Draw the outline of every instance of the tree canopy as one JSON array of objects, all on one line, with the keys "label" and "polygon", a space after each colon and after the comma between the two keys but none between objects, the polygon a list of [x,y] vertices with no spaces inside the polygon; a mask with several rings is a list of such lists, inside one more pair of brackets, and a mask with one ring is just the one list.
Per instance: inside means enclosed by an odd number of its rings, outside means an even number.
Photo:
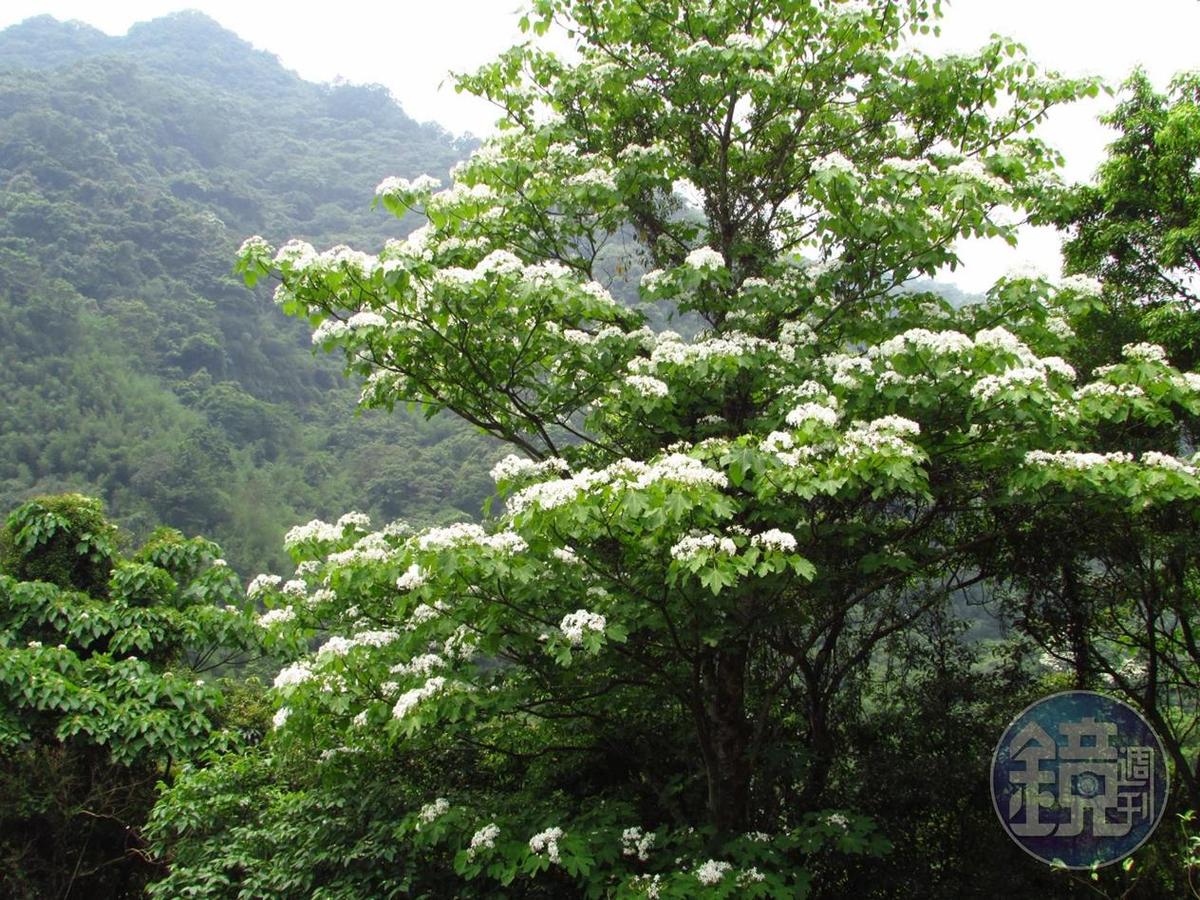
[{"label": "tree canopy", "polygon": [[[376,890],[455,891],[650,896],[798,896],[833,871],[836,853],[880,853],[887,844],[866,819],[837,802],[852,772],[846,735],[879,650],[977,582],[1007,582],[1016,522],[1095,496],[1129,514],[1193,508],[1200,482],[1168,426],[1131,452],[1111,427],[1123,422],[1166,426],[1200,407],[1200,376],[1175,369],[1160,346],[1130,342],[1119,360],[1082,377],[1066,359],[1075,349],[1071,318],[1094,302],[1101,285],[1090,279],[1003,278],[981,303],[958,307],[902,286],[956,262],[955,241],[968,236],[1015,237],[1011,208],[1037,214],[1053,192],[1058,155],[1029,132],[1049,108],[1097,89],[1038,68],[1015,42],[997,37],[972,56],[926,56],[907,40],[936,26],[938,2],[707,3],[540,0],[524,22],[535,35],[558,23],[577,39],[575,59],[523,44],[459,83],[502,109],[504,129],[454,169],[448,189],[432,178],[385,178],[376,199],[395,213],[421,212],[428,223],[377,253],[247,239],[238,265],[249,281],[276,276],[275,301],[367,380],[363,406],[416,402],[451,411],[518,450],[493,470],[504,509],[489,521],[408,532],[401,525],[353,536],[316,520],[287,538],[298,568],[279,626],[328,635],[317,651],[280,672],[276,759],[306,759],[336,785],[325,801],[343,811],[332,840],[351,840],[344,790],[401,759],[418,774],[389,793],[406,811],[392,832],[403,844],[403,868],[379,872]],[[638,289],[704,321],[694,338],[654,329],[614,298],[598,261],[612,253],[647,270]],[[231,783],[210,772],[164,802],[163,833],[195,803],[218,802]],[[238,827],[278,836],[277,809]],[[177,870],[165,890],[180,890],[201,867]],[[200,840],[229,840],[219,827]]]}]

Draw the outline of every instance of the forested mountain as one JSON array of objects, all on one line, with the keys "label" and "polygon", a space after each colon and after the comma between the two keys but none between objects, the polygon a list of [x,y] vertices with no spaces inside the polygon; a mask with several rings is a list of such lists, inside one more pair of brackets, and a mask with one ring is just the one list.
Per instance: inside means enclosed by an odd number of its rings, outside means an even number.
[{"label": "forested mountain", "polygon": [[230,274],[235,249],[252,232],[280,241],[296,235],[321,246],[344,242],[375,248],[415,225],[369,207],[374,186],[384,175],[442,174],[469,150],[470,142],[409,118],[383,87],[310,84],[198,12],[184,12],[135,26],[122,38],[42,15],[0,33],[0,508],[9,509],[28,496],[71,489],[99,494],[115,520],[138,535],[161,522],[216,538],[243,572],[279,564],[282,531],[292,523],[357,507],[384,518],[430,519],[476,515],[491,486],[485,471],[495,452],[458,422],[411,413],[352,416],[358,388],[341,376],[337,360],[312,355],[307,328],[282,316],[270,301],[269,286],[252,293]]}]

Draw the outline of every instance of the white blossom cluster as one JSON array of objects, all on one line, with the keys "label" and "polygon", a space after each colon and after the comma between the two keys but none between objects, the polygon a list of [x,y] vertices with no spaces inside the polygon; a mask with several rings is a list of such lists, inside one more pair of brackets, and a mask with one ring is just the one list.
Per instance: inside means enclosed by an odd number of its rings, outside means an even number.
[{"label": "white blossom cluster", "polygon": [[1059,290],[1068,290],[1084,296],[1099,297],[1103,289],[1102,285],[1097,279],[1087,276],[1078,274],[1064,277],[1059,284]]},{"label": "white blossom cluster", "polygon": [[840,415],[837,410],[822,403],[806,402],[800,404],[787,413],[786,423],[794,428],[800,428],[810,421],[829,427],[836,426]]},{"label": "white blossom cluster", "polygon": [[1128,400],[1136,400],[1146,396],[1143,388],[1138,385],[1129,383],[1117,384],[1106,382],[1092,382],[1075,390],[1073,394],[1074,399],[1079,400],[1091,397],[1098,397]]},{"label": "white blossom cluster", "polygon": [[1198,471],[1196,466],[1185,462],[1175,457],[1155,451],[1147,451],[1142,454],[1141,461],[1146,466],[1168,470],[1176,473],[1193,477],[1197,477]]},{"label": "white blossom cluster", "polygon": [[568,546],[553,548],[551,552],[555,559],[567,565],[579,565],[581,561],[574,549]]},{"label": "white blossom cluster", "polygon": [[382,197],[391,195],[404,197],[416,195],[427,195],[441,187],[441,182],[436,178],[423,174],[410,182],[408,179],[391,176],[384,179],[377,187],[375,191],[376,196]]},{"label": "white blossom cluster", "polygon": [[972,395],[985,402],[990,402],[999,394],[1017,387],[1045,387],[1047,382],[1045,369],[1029,366],[1018,366],[1006,370],[998,375],[989,375],[982,378],[971,387]]},{"label": "white blossom cluster", "polygon": [[788,360],[794,355],[790,347],[786,348],[765,340],[736,331],[716,336],[708,335],[693,343],[685,343],[675,332],[664,332],[656,336],[656,342],[649,359],[651,372],[662,364],[681,366],[691,365],[698,361],[721,357],[739,357],[758,350],[773,349]]},{"label": "white blossom cluster", "polygon": [[658,482],[667,482],[682,486],[707,486],[722,488],[727,486],[728,480],[724,474],[709,468],[695,458],[676,452],[649,463],[627,459],[622,459],[601,470],[584,469],[570,478],[552,480],[535,484],[518,491],[508,499],[508,509],[514,513],[520,513],[534,507],[546,510],[554,509],[571,502],[600,486],[617,485],[643,490]]},{"label": "white blossom cluster", "polygon": [[256,597],[268,589],[278,587],[283,579],[279,575],[269,574],[260,574],[254,577],[247,587],[246,591],[247,597],[252,598]]},{"label": "white blossom cluster", "polygon": [[294,608],[289,606],[272,609],[266,612],[257,617],[257,624],[264,629],[268,629],[276,625],[289,622],[294,621],[296,617],[296,612]]},{"label": "white blossom cluster", "polygon": [[724,258],[720,252],[709,246],[702,246],[691,251],[685,258],[685,263],[688,267],[702,271],[714,271],[725,268]]},{"label": "white blossom cluster", "polygon": [[646,862],[649,858],[649,852],[655,842],[656,836],[654,832],[644,832],[642,828],[636,826],[624,829],[621,838],[624,856],[636,856],[639,861]]},{"label": "white blossom cluster", "polygon": [[281,589],[282,594],[299,599],[304,599],[307,595],[307,584],[301,579],[291,579],[284,583]]},{"label": "white blossom cluster", "polygon": [[761,547],[768,550],[784,553],[796,552],[797,546],[797,540],[794,535],[778,529],[770,529],[753,536],[751,540],[751,545]]},{"label": "white blossom cluster", "polygon": [[498,825],[493,822],[476,831],[471,840],[467,852],[469,858],[473,858],[476,852],[483,849],[491,850],[495,848],[495,842],[501,831]]},{"label": "white blossom cluster", "polygon": [[376,648],[385,646],[396,640],[400,635],[394,630],[369,630],[360,632],[352,637],[334,635],[327,639],[317,651],[318,659],[340,656],[344,656],[356,648],[365,646]]},{"label": "white blossom cluster", "polygon": [[443,642],[442,653],[447,659],[468,659],[474,653],[477,641],[475,636],[467,625],[461,625]]},{"label": "white blossom cluster", "polygon": [[659,900],[663,885],[662,880],[662,876],[658,874],[647,874],[634,877],[631,882],[631,886],[639,889],[643,891],[648,900]]},{"label": "white blossom cluster", "polygon": [[290,716],[291,712],[290,707],[284,706],[277,710],[273,717],[273,728],[277,730],[282,728]]},{"label": "white blossom cluster", "polygon": [[295,526],[288,531],[284,538],[284,545],[286,549],[291,550],[306,542],[329,542],[341,539],[343,528],[317,519],[314,519],[303,525]]},{"label": "white blossom cluster", "polygon": [[423,806],[418,814],[418,821],[417,826],[418,830],[422,825],[427,825],[431,824],[447,812],[451,808],[447,799],[438,797],[432,802]]},{"label": "white blossom cluster", "polygon": [[569,473],[569,468],[566,462],[560,458],[555,457],[539,462],[513,454],[509,454],[493,466],[490,472],[491,477],[496,484],[536,477],[540,477],[550,472]]},{"label": "white blossom cluster", "polygon": [[473,523],[457,523],[449,526],[430,529],[417,538],[417,546],[423,551],[448,549],[467,546],[474,546],[490,549],[500,553],[513,554],[523,552],[527,547],[527,542],[513,531],[503,531],[490,535],[481,527]]},{"label": "white blossom cluster", "polygon": [[919,435],[919,424],[913,421],[899,416],[887,416],[865,423],[857,423],[845,433],[841,449],[842,455],[852,460],[868,456],[883,454],[910,460],[921,459],[921,450],[905,439]]},{"label": "white blossom cluster", "polygon": [[591,169],[582,173],[570,176],[564,182],[569,186],[598,187],[612,191],[617,191],[617,185],[613,173],[600,169]]},{"label": "white blossom cluster", "polygon": [[419,704],[424,700],[435,695],[444,689],[446,684],[446,679],[439,676],[431,677],[422,687],[412,689],[401,695],[394,706],[392,714],[395,719],[403,719]]},{"label": "white blossom cluster", "polygon": [[406,663],[400,663],[392,666],[389,671],[393,674],[408,676],[417,675],[427,676],[446,663],[438,654],[427,653],[415,657]]},{"label": "white blossom cluster", "polygon": [[936,355],[958,354],[968,352],[974,348],[975,342],[965,334],[952,330],[934,332],[924,328],[913,328],[889,339],[869,350],[867,355],[872,358],[885,358],[899,355],[913,350],[929,352]]},{"label": "white blossom cluster", "polygon": [[848,828],[849,822],[846,816],[840,813],[835,812],[830,814],[826,817],[826,823],[833,826],[842,828],[844,830]]},{"label": "white blossom cluster", "polygon": [[560,623],[559,628],[568,642],[574,646],[582,645],[586,632],[603,633],[607,623],[603,615],[591,612],[585,609],[580,609],[564,616]]},{"label": "white blossom cluster", "polygon": [[766,877],[757,867],[751,867],[738,874],[737,883],[739,887],[745,887],[755,883],[759,883],[765,881]]},{"label": "white blossom cluster", "polygon": [[406,629],[411,629],[438,618],[447,608],[445,604],[441,601],[437,601],[433,604],[422,603],[415,607],[409,615],[406,625]]},{"label": "white blossom cluster", "polygon": [[817,174],[830,173],[843,173],[853,176],[858,175],[855,166],[848,158],[839,152],[833,152],[812,162],[812,171]]},{"label": "white blossom cluster", "polygon": [[947,173],[963,181],[969,181],[996,191],[1003,191],[1007,189],[1007,184],[1001,179],[992,174],[978,158],[968,158],[949,167]]},{"label": "white blossom cluster", "polygon": [[695,869],[695,877],[705,886],[717,885],[732,868],[731,863],[724,861],[718,861],[710,859]]},{"label": "white blossom cluster", "polygon": [[395,551],[387,539],[387,535],[382,532],[374,532],[362,536],[350,548],[329,555],[328,562],[335,565],[341,566],[364,562],[385,562],[393,555]]},{"label": "white blossom cluster", "polygon": [[313,677],[313,672],[309,663],[304,660],[291,664],[281,669],[274,680],[273,685],[275,689],[284,691],[304,683]]},{"label": "white blossom cluster", "polygon": [[1068,660],[1064,660],[1061,656],[1054,653],[1049,650],[1044,650],[1040,655],[1038,659],[1038,665],[1052,672],[1065,672],[1071,669],[1072,663]]},{"label": "white blossom cluster", "polygon": [[1164,350],[1160,345],[1142,342],[1123,345],[1122,354],[1126,359],[1133,361],[1153,362],[1165,365],[1169,364]]},{"label": "white blossom cluster", "polygon": [[397,588],[402,591],[411,591],[425,584],[428,578],[428,573],[418,564],[414,563],[409,566],[404,573],[399,576],[396,583]]},{"label": "white blossom cluster", "polygon": [[681,561],[690,560],[703,553],[734,555],[738,551],[735,542],[730,538],[708,533],[694,532],[685,536],[670,548],[670,555],[675,559]]},{"label": "white blossom cluster", "polygon": [[669,394],[669,386],[661,380],[651,376],[641,375],[629,375],[624,379],[624,383],[643,396],[660,398],[665,397]]},{"label": "white blossom cluster", "polygon": [[542,831],[530,838],[529,845],[531,852],[538,854],[545,852],[550,862],[555,863],[560,862],[560,854],[558,842],[565,834],[560,827],[555,826]]},{"label": "white blossom cluster", "polygon": [[1024,460],[1027,465],[1061,468],[1080,471],[1117,463],[1129,463],[1133,461],[1131,453],[1119,452],[1102,453],[1069,451],[1052,451],[1034,450],[1026,452]]}]

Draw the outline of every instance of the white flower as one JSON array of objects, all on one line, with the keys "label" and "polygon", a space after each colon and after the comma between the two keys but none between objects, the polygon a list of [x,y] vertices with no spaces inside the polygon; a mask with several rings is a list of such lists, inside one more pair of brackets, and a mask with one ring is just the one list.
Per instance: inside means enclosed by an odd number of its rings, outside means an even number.
[{"label": "white flower", "polygon": [[655,841],[656,835],[652,832],[645,832],[639,827],[636,826],[624,829],[621,837],[623,848],[623,854],[627,856],[635,856],[642,862],[648,861],[649,852]]},{"label": "white flower", "polygon": [[437,676],[429,679],[423,686],[408,691],[399,697],[393,709],[393,718],[402,719],[406,716],[422,701],[434,695],[445,688],[446,678]]},{"label": "white flower", "polygon": [[267,589],[278,586],[282,580],[281,576],[268,574],[260,574],[253,579],[247,587],[246,592],[247,596],[251,598],[256,597]]},{"label": "white flower", "polygon": [[368,328],[386,327],[387,321],[383,316],[377,313],[369,311],[364,311],[353,314],[346,323],[347,327],[354,330]]},{"label": "white flower", "polygon": [[981,161],[975,158],[968,158],[947,168],[947,173],[965,181],[970,181],[980,185],[988,187],[994,190],[1004,190],[1008,187],[1004,181],[990,173]]},{"label": "white flower", "polygon": [[424,174],[419,176],[411,182],[407,179],[394,176],[387,177],[378,185],[375,192],[377,196],[417,194],[415,195],[426,195],[439,188],[441,184],[439,179]]},{"label": "white flower", "polygon": [[739,886],[746,886],[750,884],[765,881],[766,876],[755,867],[752,867],[739,874],[737,881]]},{"label": "white flower", "polygon": [[342,534],[342,529],[338,526],[332,525],[321,520],[313,519],[306,524],[293,527],[286,534],[284,538],[284,545],[286,549],[290,550],[303,543],[312,541],[323,542],[338,540]]},{"label": "white flower", "polygon": [[731,863],[723,861],[717,861],[710,859],[696,869],[695,874],[698,880],[703,884],[707,886],[711,886],[718,883],[723,879],[724,875],[732,869]]},{"label": "white flower", "polygon": [[797,540],[793,535],[778,529],[771,529],[751,537],[751,544],[767,549],[785,553],[794,552],[797,547]]},{"label": "white flower", "polygon": [[827,824],[839,827],[847,830],[849,822],[846,816],[840,813],[835,812],[827,816],[826,819]]},{"label": "white flower", "polygon": [[714,271],[725,267],[725,261],[721,253],[709,246],[702,246],[691,251],[685,259],[685,265],[701,271]]},{"label": "white flower", "polygon": [[439,600],[436,605],[432,605],[423,603],[414,608],[410,614],[408,620],[407,627],[411,628],[428,622],[439,617],[446,607]]},{"label": "white flower", "polygon": [[298,598],[303,598],[307,596],[307,584],[301,579],[292,579],[283,584],[280,592],[286,595]]},{"label": "white flower", "polygon": [[420,675],[427,676],[435,669],[445,664],[442,657],[436,654],[429,653],[415,657],[407,663],[396,664],[389,669],[392,674],[405,675]]},{"label": "white flower", "polygon": [[1122,354],[1126,359],[1140,361],[1160,363],[1166,365],[1168,361],[1164,350],[1159,344],[1144,343],[1134,343],[1123,345]]},{"label": "white flower", "polygon": [[554,547],[551,552],[554,557],[559,561],[568,565],[576,565],[580,564],[580,559],[574,550],[570,547]]},{"label": "white flower", "polygon": [[1145,466],[1163,469],[1190,476],[1195,477],[1198,471],[1196,467],[1169,455],[1154,451],[1147,451],[1142,454],[1141,461]]},{"label": "white flower", "polygon": [[1106,382],[1093,382],[1076,389],[1073,393],[1074,399],[1079,400],[1089,397],[1104,397],[1108,398],[1132,400],[1141,398],[1145,396],[1143,388],[1138,385],[1129,383],[1117,384]]},{"label": "white flower", "polygon": [[426,825],[431,824],[438,818],[444,814],[449,810],[450,806],[449,802],[444,798],[437,798],[431,803],[424,805],[418,814],[418,821],[417,828],[420,829],[421,825]]},{"label": "white flower", "polygon": [[245,239],[239,248],[238,253],[238,257],[243,257],[253,252],[263,255],[269,254],[272,248],[270,244],[262,237],[258,235],[254,235]]},{"label": "white flower", "polygon": [[799,405],[790,411],[786,417],[786,423],[795,428],[799,428],[809,421],[813,421],[831,428],[836,425],[839,415],[837,411],[819,403],[806,402]]},{"label": "white flower", "polygon": [[493,822],[478,830],[472,837],[468,850],[468,857],[473,858],[476,852],[481,849],[493,849],[495,846],[495,841],[500,833],[500,828]]},{"label": "white flower", "polygon": [[263,614],[258,618],[257,623],[261,628],[269,628],[277,624],[293,621],[296,617],[295,609],[290,606],[273,609]]},{"label": "white flower", "polygon": [[397,579],[397,589],[404,591],[408,591],[416,589],[426,583],[427,579],[427,573],[418,564],[414,563]]},{"label": "white flower", "polygon": [[278,710],[273,717],[273,727],[277,730],[283,727],[291,713],[291,709],[285,705]]},{"label": "white flower", "polygon": [[606,626],[606,618],[602,615],[581,608],[575,612],[565,615],[558,626],[571,645],[578,646],[582,644],[585,636],[585,632],[603,633]]},{"label": "white flower", "polygon": [[1104,287],[1097,279],[1084,275],[1077,274],[1063,278],[1059,285],[1059,290],[1069,290],[1084,296],[1100,296]]},{"label": "white flower", "polygon": [[552,827],[533,836],[529,842],[530,851],[539,854],[545,851],[550,862],[557,864],[560,860],[560,854],[557,842],[565,835],[561,827]]},{"label": "white flower", "polygon": [[849,159],[839,152],[835,152],[813,161],[812,166],[813,173],[841,172],[852,176],[856,174],[855,166]]},{"label": "white flower", "polygon": [[1096,453],[1069,451],[1057,451],[1053,452],[1038,450],[1026,452],[1024,460],[1027,465],[1062,468],[1072,470],[1080,470],[1117,463],[1128,463],[1133,461],[1132,455],[1124,452]]},{"label": "white flower", "polygon": [[370,516],[361,512],[353,511],[341,516],[337,521],[336,528],[340,530],[349,527],[353,527],[360,530],[365,530],[370,527]]},{"label": "white flower", "polygon": [[274,680],[274,689],[284,690],[294,687],[307,681],[312,678],[313,672],[309,664],[305,661],[300,661],[282,668]]},{"label": "white flower", "polygon": [[735,542],[730,538],[708,533],[693,532],[685,536],[670,548],[670,554],[675,560],[684,561],[694,558],[702,553],[709,553],[731,555],[736,554],[737,548]]},{"label": "white flower", "polygon": [[653,377],[641,375],[629,375],[623,381],[639,393],[652,397],[666,397],[669,392],[669,387],[665,382]]}]

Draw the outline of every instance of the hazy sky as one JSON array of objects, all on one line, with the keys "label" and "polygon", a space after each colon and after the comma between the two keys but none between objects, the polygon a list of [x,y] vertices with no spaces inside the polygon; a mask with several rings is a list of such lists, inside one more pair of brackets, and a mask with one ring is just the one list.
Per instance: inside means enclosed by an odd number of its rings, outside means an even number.
[{"label": "hazy sky", "polygon": [[[347,0],[321,5],[267,0],[6,0],[0,7],[0,28],[39,14],[84,21],[110,34],[123,34],[131,24],[184,8],[198,8],[257,47],[276,53],[284,65],[310,80],[327,81],[339,76],[355,82],[385,84],[415,119],[437,121],[452,132],[489,133],[494,114],[486,103],[454,92],[448,71],[472,69],[520,39],[515,20],[525,0]],[[1200,0],[948,0],[942,39],[929,45],[929,49],[971,50],[998,31],[1024,42],[1035,60],[1070,75],[1095,74],[1117,83],[1138,63],[1162,86],[1177,71],[1200,68]],[[1113,100],[1105,98],[1056,112],[1043,134],[1067,155],[1069,178],[1087,179],[1101,158],[1108,135],[1094,120]],[[981,289],[1011,266],[1027,261],[1055,276],[1058,268],[1054,235],[1029,233],[1016,251],[990,246],[963,246],[964,268],[947,277],[968,289]]]}]

